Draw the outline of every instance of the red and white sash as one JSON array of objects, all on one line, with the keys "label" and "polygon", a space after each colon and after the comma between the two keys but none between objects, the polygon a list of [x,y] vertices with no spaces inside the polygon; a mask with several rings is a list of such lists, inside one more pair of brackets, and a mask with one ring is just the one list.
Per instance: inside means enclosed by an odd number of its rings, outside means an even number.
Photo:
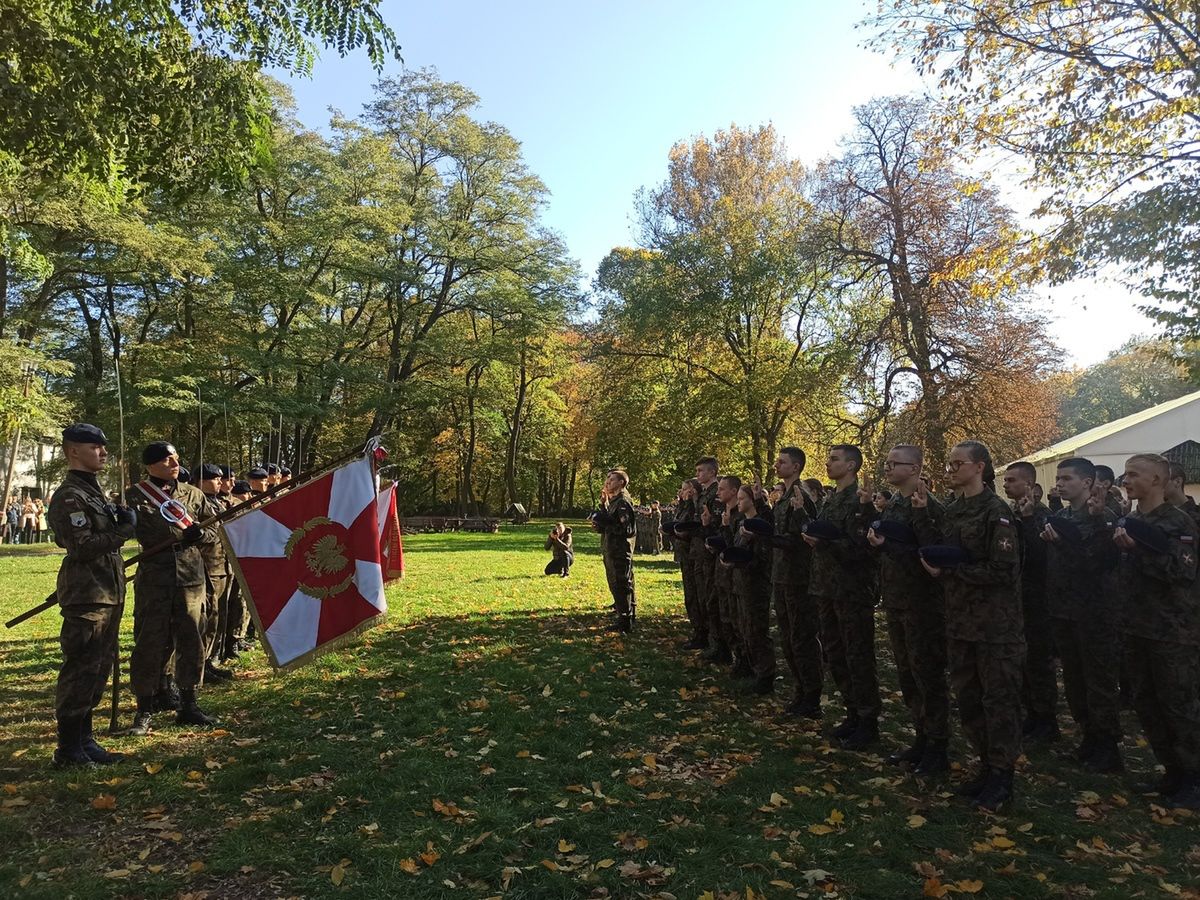
[{"label": "red and white sash", "polygon": [[137,483],[136,487],[151,503],[156,506],[164,519],[182,529],[186,529],[194,523],[185,505],[167,494],[159,487],[149,480]]}]

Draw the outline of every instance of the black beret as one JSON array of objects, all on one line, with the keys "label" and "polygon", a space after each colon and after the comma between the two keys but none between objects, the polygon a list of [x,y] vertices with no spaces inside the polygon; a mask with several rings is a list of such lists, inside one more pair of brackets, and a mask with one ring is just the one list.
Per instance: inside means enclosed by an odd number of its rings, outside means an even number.
[{"label": "black beret", "polygon": [[741,524],[747,531],[757,536],[771,536],[774,532],[774,524],[761,516],[756,516],[745,519]]},{"label": "black beret", "polygon": [[699,521],[689,520],[688,521],[676,522],[673,527],[675,535],[681,537],[690,537],[696,532],[702,529],[702,525]]},{"label": "black beret", "polygon": [[1061,539],[1067,542],[1074,543],[1080,543],[1083,538],[1083,534],[1077,523],[1071,519],[1064,516],[1055,516],[1048,519],[1048,524]]},{"label": "black beret", "polygon": [[804,533],[811,537],[826,540],[836,540],[845,537],[843,532],[830,522],[822,520],[810,520],[804,524],[802,529]]},{"label": "black beret", "polygon": [[209,463],[204,463],[200,468],[200,479],[203,480],[217,479],[222,477],[222,470],[220,466]]},{"label": "black beret", "polygon": [[885,539],[886,541],[915,546],[918,542],[916,535],[912,528],[903,522],[892,520],[877,520],[871,523],[871,528],[877,536]]},{"label": "black beret", "polygon": [[261,467],[253,467],[246,473],[248,479],[264,479],[268,477],[267,471]]},{"label": "black beret", "polygon": [[252,492],[252,489],[247,480],[235,480],[230,493],[237,494],[248,494]]},{"label": "black beret", "polygon": [[931,545],[920,548],[919,553],[926,563],[935,568],[950,568],[967,563],[970,557],[962,547],[954,545]]},{"label": "black beret", "polygon": [[86,423],[76,423],[69,426],[62,431],[62,441],[67,442],[86,444],[107,445],[107,440],[105,434],[99,427]]},{"label": "black beret", "polygon": [[729,546],[727,540],[721,536],[712,536],[705,540],[706,549],[715,554],[719,554]]},{"label": "black beret", "polygon": [[1130,537],[1145,549],[1157,554],[1167,553],[1169,546],[1169,539],[1167,534],[1161,529],[1143,519],[1131,516],[1127,516],[1118,520],[1117,527],[1123,528]]},{"label": "black beret", "polygon": [[592,521],[594,525],[601,528],[606,527],[612,523],[613,517],[608,511],[600,509],[592,514]]},{"label": "black beret", "polygon": [[674,534],[674,521],[670,520],[662,521],[661,532],[665,535],[670,536]]},{"label": "black beret", "polygon": [[190,470],[180,464],[178,472],[177,479],[179,482],[186,483],[190,483],[191,479],[191,475]]},{"label": "black beret", "polygon": [[278,465],[274,464],[268,464],[266,468],[268,474],[279,474],[279,469]]},{"label": "black beret", "polygon": [[222,478],[231,478],[233,474],[232,468],[228,465],[221,465],[220,468]]},{"label": "black beret", "polygon": [[164,460],[169,456],[173,455],[177,455],[177,450],[171,443],[164,441],[156,441],[149,444],[144,448],[142,456],[142,462],[147,465],[155,464]]},{"label": "black beret", "polygon": [[279,471],[281,475],[288,476],[292,475],[292,470],[287,466],[281,466]]},{"label": "black beret", "polygon": [[720,557],[721,562],[734,567],[745,567],[754,561],[754,553],[752,549],[748,547],[738,546],[732,546],[721,552]]}]

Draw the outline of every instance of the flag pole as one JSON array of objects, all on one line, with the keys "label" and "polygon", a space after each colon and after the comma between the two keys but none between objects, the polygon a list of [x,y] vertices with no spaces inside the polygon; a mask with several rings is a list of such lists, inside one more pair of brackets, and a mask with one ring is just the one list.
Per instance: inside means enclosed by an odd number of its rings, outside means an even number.
[{"label": "flag pole", "polygon": [[[207,528],[219,523],[228,521],[260,505],[272,496],[287,489],[299,486],[303,483],[320,477],[344,464],[353,458],[374,450],[369,441],[367,446],[348,451],[309,472],[301,474],[269,489],[263,493],[198,523],[201,528]],[[27,610],[5,623],[5,628],[11,628],[57,605],[57,592],[50,595],[40,604]],[[151,547],[126,560],[123,567],[128,568],[136,563],[171,547],[180,542],[172,539]]]}]

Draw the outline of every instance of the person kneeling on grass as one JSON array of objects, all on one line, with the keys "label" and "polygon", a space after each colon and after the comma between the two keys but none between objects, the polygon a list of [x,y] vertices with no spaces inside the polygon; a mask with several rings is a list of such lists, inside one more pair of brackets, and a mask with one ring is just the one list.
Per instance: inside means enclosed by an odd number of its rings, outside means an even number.
[{"label": "person kneeling on grass", "polygon": [[544,575],[558,575],[565,578],[570,576],[570,568],[574,561],[572,532],[570,527],[559,521],[550,531],[545,543],[545,548],[553,553],[551,561],[547,564],[544,571]]}]

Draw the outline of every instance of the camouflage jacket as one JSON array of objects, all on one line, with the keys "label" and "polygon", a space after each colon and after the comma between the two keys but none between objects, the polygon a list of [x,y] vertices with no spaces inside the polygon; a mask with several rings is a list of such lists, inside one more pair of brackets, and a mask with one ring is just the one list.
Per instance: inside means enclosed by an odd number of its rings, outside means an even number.
[{"label": "camouflage jacket", "polygon": [[1015,506],[1011,507],[1013,521],[1016,526],[1021,556],[1021,579],[1022,601],[1026,609],[1034,605],[1044,607],[1046,603],[1046,583],[1047,545],[1040,536],[1050,516],[1050,509],[1042,503],[1036,503],[1030,516],[1025,518],[1016,510]]},{"label": "camouflage jacket", "polygon": [[[748,547],[754,552],[754,560],[748,566],[732,568],[733,588],[738,597],[746,598],[747,603],[752,596],[762,600],[769,600],[772,588],[773,559],[783,552],[777,549],[773,550],[771,540],[766,537],[752,535],[742,530],[739,523],[731,543],[738,547]],[[770,518],[771,508],[764,502],[759,502],[756,515],[763,518]]]},{"label": "camouflage jacket", "polygon": [[874,508],[868,504],[864,505],[858,499],[859,482],[855,481],[845,487],[837,490],[826,498],[817,515],[816,520],[831,522],[845,535],[835,540],[820,540],[813,550],[809,592],[814,595],[855,602],[874,603],[876,598],[877,576],[875,561],[865,537]]},{"label": "camouflage jacket", "polygon": [[53,494],[47,514],[47,519],[57,544],[67,550],[57,577],[57,598],[60,606],[104,605],[111,606],[123,604],[125,592],[124,564],[120,550],[123,544],[134,536],[133,525],[118,525],[94,474],[72,470],[68,472],[63,483]]},{"label": "camouflage jacket", "polygon": [[[694,498],[677,502],[674,522],[694,521],[697,517],[696,507]],[[671,536],[670,540],[675,552],[676,561],[683,563],[688,559],[691,547],[691,540]]]},{"label": "camouflage jacket", "polygon": [[[775,532],[776,548],[772,558],[771,581],[777,585],[791,585],[808,586],[813,551],[801,538],[803,524],[816,513],[811,501],[803,492],[798,478],[784,493],[772,510]],[[798,510],[792,508],[790,499],[798,493],[804,498],[806,508]]]},{"label": "camouflage jacket", "polygon": [[1165,532],[1169,539],[1169,551],[1164,554],[1150,553],[1139,546],[1121,554],[1121,583],[1125,600],[1124,609],[1124,629],[1132,635],[1153,640],[1200,646],[1200,597],[1196,594],[1198,528],[1184,511],[1165,502],[1153,510],[1132,512],[1129,516],[1144,520]]},{"label": "camouflage jacket", "polygon": [[1192,518],[1193,522],[1200,528],[1200,507],[1192,497],[1188,496],[1184,504],[1179,507]]},{"label": "camouflage jacket", "polygon": [[[728,546],[734,546],[741,524],[744,520],[744,516],[735,506],[730,512],[730,525],[720,524],[717,531],[716,536],[725,540]],[[732,593],[734,589],[734,573],[732,568],[717,564],[714,570],[714,582],[724,591]]]},{"label": "camouflage jacket", "polygon": [[[205,584],[206,566],[200,545],[176,544],[147,557],[138,563],[135,582],[138,587],[196,586]],[[179,541],[183,530],[163,517],[157,504],[153,503],[134,485],[126,490],[130,503],[135,503],[138,517],[136,532],[143,551],[148,550],[168,541]],[[187,483],[162,483],[158,480],[151,479],[162,491],[183,504],[194,522],[199,522],[211,514],[207,500],[199,488]],[[216,529],[210,528],[205,530],[200,544],[212,544],[218,540]]]},{"label": "camouflage jacket", "polygon": [[[941,579],[945,598],[947,639],[1002,644],[1020,644],[1024,642],[1024,623],[1020,592],[1020,556],[1012,509],[992,491],[986,489],[974,497],[957,497],[945,506],[940,529],[942,543],[962,547],[970,559],[965,564],[944,570]],[[913,509],[914,518],[918,520],[929,516],[927,509]]]},{"label": "camouflage jacket", "polygon": [[628,491],[622,490],[619,494],[609,499],[604,508],[610,517],[607,523],[600,529],[601,549],[604,556],[611,558],[618,558],[633,554],[636,537],[636,513]]},{"label": "camouflage jacket", "polygon": [[696,510],[695,521],[701,521],[702,509],[707,508],[710,512],[710,524],[698,530],[693,537],[691,550],[693,554],[703,554],[699,558],[711,561],[712,557],[705,548],[705,540],[717,534],[724,509],[724,504],[717,498],[718,479],[714,479],[700,493],[696,499]]},{"label": "camouflage jacket", "polygon": [[1069,521],[1080,530],[1082,541],[1063,539],[1046,543],[1047,555],[1046,597],[1049,614],[1057,618],[1075,620],[1098,617],[1115,622],[1119,596],[1116,580],[1116,572],[1120,554],[1112,538],[1115,518],[1107,508],[1098,516],[1091,515],[1086,509],[1075,510],[1068,505],[1053,514],[1047,521],[1053,528],[1056,522]]},{"label": "camouflage jacket", "polygon": [[[227,577],[232,574],[232,567],[227,559],[224,545],[222,541],[218,540],[211,543],[203,543],[199,546],[204,560],[206,572],[210,577]],[[230,507],[220,494],[212,495],[205,495],[207,507],[200,517],[207,518],[224,512]]]},{"label": "camouflage jacket", "polygon": [[[943,602],[941,585],[922,566],[917,550],[917,545],[909,546],[886,541],[876,552],[879,560],[882,604],[885,608],[898,611],[914,609],[924,604]],[[918,544],[934,544],[940,540],[939,530],[944,508],[934,496],[928,495],[927,513],[917,518],[910,499],[896,492],[879,516],[879,520],[899,522],[913,529]]]}]

